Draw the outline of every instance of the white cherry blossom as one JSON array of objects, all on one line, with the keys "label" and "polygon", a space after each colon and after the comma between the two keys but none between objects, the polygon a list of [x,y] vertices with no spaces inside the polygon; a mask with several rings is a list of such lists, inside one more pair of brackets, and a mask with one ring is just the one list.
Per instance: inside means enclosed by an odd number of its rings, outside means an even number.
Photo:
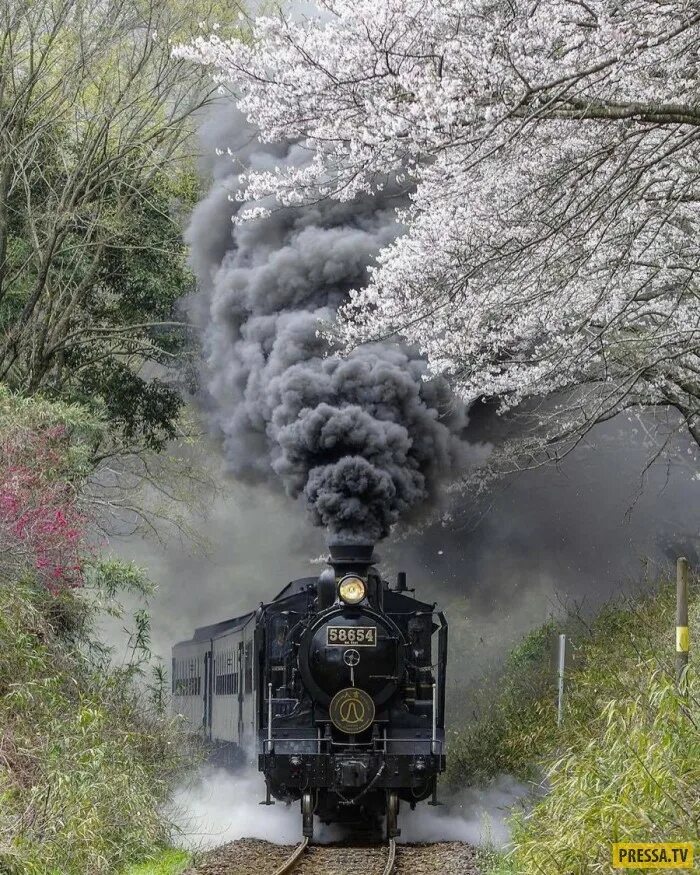
[{"label": "white cherry blossom", "polygon": [[215,77],[237,93],[239,105],[266,141],[299,140],[312,152],[312,161],[300,168],[247,173],[241,199],[251,202],[273,194],[282,204],[297,204],[323,197],[344,200],[378,189],[389,176],[404,180],[412,200],[399,216],[407,232],[382,251],[367,286],[354,292],[335,328],[348,346],[399,334],[424,352],[431,372],[447,373],[466,403],[497,396],[502,410],[536,407],[539,430],[531,454],[559,456],[593,425],[628,407],[669,406],[678,411],[684,427],[700,443],[700,317],[698,271],[700,172],[700,4],[689,0],[577,0],[510,0],[321,0],[321,15],[300,21],[281,15],[258,18],[250,42],[227,42],[212,34],[176,51],[211,68]]}]

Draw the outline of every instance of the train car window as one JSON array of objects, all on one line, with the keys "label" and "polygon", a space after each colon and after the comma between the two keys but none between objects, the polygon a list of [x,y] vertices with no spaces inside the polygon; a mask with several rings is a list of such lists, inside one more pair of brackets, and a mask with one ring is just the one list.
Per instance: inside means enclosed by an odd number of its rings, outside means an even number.
[{"label": "train car window", "polygon": [[216,677],[215,690],[217,695],[234,695],[236,683],[235,685],[236,676],[232,672],[227,674],[219,675]]},{"label": "train car window", "polygon": [[182,659],[173,661],[173,694],[177,696],[197,696],[201,695],[201,686],[202,682],[201,671],[201,659],[190,658],[192,659]]},{"label": "train car window", "polygon": [[289,648],[288,643],[289,625],[286,616],[276,616],[271,619],[270,629],[270,633],[267,637],[267,643],[268,659],[274,662],[283,662]]},{"label": "train car window", "polygon": [[215,691],[217,695],[234,695],[237,691],[237,678],[235,668],[235,653],[232,648],[218,655],[215,662]]},{"label": "train car window", "polygon": [[174,660],[173,694],[178,696],[186,694],[183,684],[182,659]]},{"label": "train car window", "polygon": [[175,695],[180,696],[199,696],[201,693],[201,677],[177,678],[175,685]]}]

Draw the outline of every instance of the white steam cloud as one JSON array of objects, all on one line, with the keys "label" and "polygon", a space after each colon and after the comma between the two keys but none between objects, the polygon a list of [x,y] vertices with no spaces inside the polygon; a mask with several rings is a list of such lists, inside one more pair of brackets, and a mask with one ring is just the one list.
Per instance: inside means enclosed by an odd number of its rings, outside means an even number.
[{"label": "white steam cloud", "polygon": [[[301,835],[301,817],[298,804],[287,805],[278,802],[273,806],[263,807],[259,804],[266,794],[262,775],[250,768],[235,774],[222,769],[207,769],[191,784],[180,789],[174,797],[172,817],[177,827],[176,841],[191,849],[206,850],[237,839],[256,838],[283,845],[299,842]],[[404,803],[400,812],[401,842],[463,841],[475,845],[505,847],[510,840],[507,818],[513,807],[526,800],[531,789],[507,776],[501,776],[485,789],[468,788],[464,792],[444,797],[444,805],[433,807],[421,802],[413,812]],[[341,839],[344,835],[339,827],[327,827],[315,822],[315,841],[322,843]]]},{"label": "white steam cloud", "polygon": [[221,769],[209,769],[203,771],[196,781],[178,791],[174,796],[172,817],[177,827],[176,841],[191,849],[207,849],[242,838],[257,838],[280,844],[293,844],[299,841],[301,816],[298,807],[287,806],[278,802],[273,806],[263,807],[258,804],[265,798],[264,781],[261,774],[250,769],[234,774]]}]

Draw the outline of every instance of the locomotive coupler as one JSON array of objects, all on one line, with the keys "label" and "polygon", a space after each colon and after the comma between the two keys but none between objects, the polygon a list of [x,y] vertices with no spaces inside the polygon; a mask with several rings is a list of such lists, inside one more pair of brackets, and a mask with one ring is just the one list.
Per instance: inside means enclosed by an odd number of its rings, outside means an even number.
[{"label": "locomotive coupler", "polygon": [[367,775],[368,769],[367,763],[356,759],[340,761],[336,768],[341,785],[348,787],[361,787],[366,785],[368,779]]}]

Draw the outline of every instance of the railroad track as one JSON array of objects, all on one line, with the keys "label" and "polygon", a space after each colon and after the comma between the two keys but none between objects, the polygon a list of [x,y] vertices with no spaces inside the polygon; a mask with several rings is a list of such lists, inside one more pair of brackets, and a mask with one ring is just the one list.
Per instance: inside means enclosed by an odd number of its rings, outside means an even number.
[{"label": "railroad track", "polygon": [[374,844],[347,842],[319,845],[302,842],[292,848],[257,839],[238,839],[199,856],[193,868],[188,869],[186,875],[436,875],[479,875],[480,869],[474,848],[462,842],[441,842],[395,845],[393,841],[388,844]]},{"label": "railroad track", "polygon": [[396,843],[394,838],[391,838],[388,843],[388,857],[386,865],[383,871],[383,875],[392,875],[394,870],[396,854]]},{"label": "railroad track", "polygon": [[287,873],[291,872],[308,847],[308,838],[304,837],[300,843],[283,863],[275,869],[273,875],[287,875]]},{"label": "railroad track", "polygon": [[[302,859],[308,847],[308,838],[304,838],[284,862],[275,869],[272,875],[288,875],[296,870],[302,871],[300,864],[303,866]],[[391,838],[388,843],[387,848],[387,857],[386,862],[382,870],[382,875],[392,875],[394,869],[396,858],[396,844],[395,839]]]}]

